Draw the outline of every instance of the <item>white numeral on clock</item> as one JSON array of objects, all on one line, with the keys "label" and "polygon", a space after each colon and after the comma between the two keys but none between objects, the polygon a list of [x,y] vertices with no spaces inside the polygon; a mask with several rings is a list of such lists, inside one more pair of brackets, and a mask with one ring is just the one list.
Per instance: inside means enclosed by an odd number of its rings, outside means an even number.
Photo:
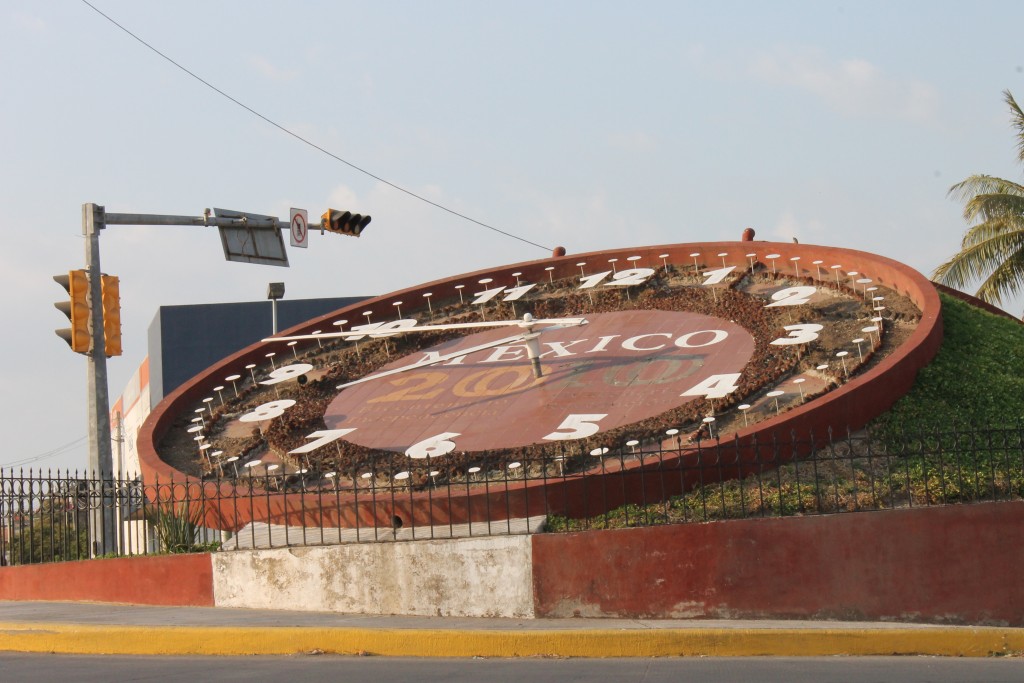
[{"label": "white numeral on clock", "polygon": [[604,283],[607,286],[632,286],[642,284],[649,278],[654,275],[655,271],[649,268],[637,268],[620,271],[613,274],[613,271],[606,271],[582,278],[578,289],[592,288],[598,285],[610,275],[614,275],[612,281]]},{"label": "white numeral on clock", "polygon": [[607,282],[605,286],[632,286],[641,284],[654,275],[655,271],[649,268],[638,268],[620,271],[614,274],[612,282]]},{"label": "white numeral on clock", "polygon": [[310,452],[330,443],[354,431],[356,428],[344,428],[346,429],[326,430],[322,430],[316,431],[306,436],[307,439],[316,439],[287,453],[291,454],[301,454]]},{"label": "white numeral on clock", "polygon": [[783,289],[772,294],[773,303],[768,304],[764,307],[790,306],[808,303],[809,299],[816,291],[816,287],[806,286],[797,286]]},{"label": "white numeral on clock", "polygon": [[409,318],[405,318],[381,323],[376,329],[375,333],[370,334],[370,338],[381,338],[393,336],[398,332],[387,332],[387,330],[406,330],[414,327],[418,324],[417,320]]},{"label": "white numeral on clock", "polygon": [[613,272],[609,270],[586,277],[582,279],[578,289],[594,288],[598,284]]},{"label": "white numeral on clock", "polygon": [[301,363],[296,363],[278,368],[269,374],[270,379],[262,381],[259,384],[266,385],[272,385],[296,378],[307,373],[313,369],[313,365]]},{"label": "white numeral on clock", "polygon": [[531,284],[523,285],[505,290],[506,294],[503,298],[503,301],[515,301],[519,299],[530,290],[536,286],[536,284]]},{"label": "white numeral on clock", "polygon": [[488,302],[495,298],[500,294],[505,294],[501,301],[514,301],[518,300],[530,290],[537,285],[534,283],[507,289],[503,287],[499,287],[483,291],[476,294],[476,298],[471,303],[475,305],[479,305]]},{"label": "white numeral on clock", "polygon": [[600,428],[597,422],[607,416],[607,414],[569,414],[555,431],[542,438],[546,440],[570,440],[588,437],[598,432]]},{"label": "white numeral on clock", "polygon": [[776,339],[769,343],[773,345],[791,345],[807,343],[811,342],[819,337],[818,332],[823,329],[823,325],[817,324],[795,324],[782,327],[789,332],[788,336]]},{"label": "white numeral on clock", "polygon": [[723,398],[738,389],[736,383],[742,374],[738,373],[728,373],[726,374],[717,374],[711,375],[693,387],[682,393],[681,396],[703,396],[710,399]]},{"label": "white numeral on clock", "polygon": [[[402,330],[414,327],[419,323],[414,319],[401,319],[399,320],[376,323],[371,323],[353,326],[350,332],[366,332],[372,338],[380,338],[394,336],[395,332],[388,332],[388,330]],[[364,339],[366,335],[346,336],[344,338],[349,341],[358,341]]]},{"label": "white numeral on clock", "polygon": [[421,441],[413,445],[404,452],[409,458],[419,459],[443,456],[455,450],[456,444],[451,439],[460,435],[460,433],[445,432]]},{"label": "white numeral on clock", "polygon": [[503,285],[498,287],[486,290],[476,293],[476,297],[471,303],[474,305],[479,305],[488,302],[496,297],[506,289]]},{"label": "white numeral on clock", "polygon": [[704,286],[720,283],[737,267],[733,266],[732,266],[722,268],[705,272],[702,274],[708,278],[703,284]]},{"label": "white numeral on clock", "polygon": [[296,401],[287,399],[273,401],[259,405],[254,410],[239,417],[240,422],[258,422],[275,418],[281,416],[286,409],[295,405]]}]

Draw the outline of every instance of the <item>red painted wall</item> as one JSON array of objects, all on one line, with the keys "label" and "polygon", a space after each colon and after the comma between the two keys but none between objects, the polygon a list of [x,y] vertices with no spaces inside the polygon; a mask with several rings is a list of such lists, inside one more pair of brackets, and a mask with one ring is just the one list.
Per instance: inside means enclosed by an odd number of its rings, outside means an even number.
[{"label": "red painted wall", "polygon": [[795,518],[743,520],[558,535],[538,535],[533,538],[534,582],[537,616],[562,617],[575,615],[634,618],[821,618],[1024,625],[1024,581],[1020,580],[1024,557],[1024,501]]},{"label": "red painted wall", "polygon": [[212,562],[209,554],[179,555],[89,560],[48,564],[28,565],[0,568],[0,600],[79,601],[174,606],[214,606]]}]

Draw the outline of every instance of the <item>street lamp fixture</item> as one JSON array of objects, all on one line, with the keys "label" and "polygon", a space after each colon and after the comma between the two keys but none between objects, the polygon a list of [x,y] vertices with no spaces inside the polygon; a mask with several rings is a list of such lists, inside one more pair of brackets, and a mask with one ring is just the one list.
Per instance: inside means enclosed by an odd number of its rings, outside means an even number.
[{"label": "street lamp fixture", "polygon": [[285,293],[285,284],[281,282],[268,283],[267,298],[272,302],[272,330],[273,334],[277,334],[278,330],[277,313],[277,301],[283,298]]}]

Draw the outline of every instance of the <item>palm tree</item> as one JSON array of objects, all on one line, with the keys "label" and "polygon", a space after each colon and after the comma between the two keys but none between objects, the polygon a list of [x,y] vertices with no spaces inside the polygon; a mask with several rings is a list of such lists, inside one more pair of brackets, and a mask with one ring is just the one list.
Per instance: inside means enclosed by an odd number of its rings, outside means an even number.
[{"label": "palm tree", "polygon": [[[933,280],[958,289],[979,278],[985,278],[975,296],[991,304],[1000,304],[1004,296],[1013,297],[1024,287],[1024,185],[988,175],[973,175],[950,188],[949,195],[965,203],[964,216],[969,223],[977,222],[964,235],[960,251],[936,269],[932,276]],[[1011,122],[1016,131],[1018,160],[1024,165],[1024,113],[1009,91],[1004,91],[1004,98],[1011,111]]]}]

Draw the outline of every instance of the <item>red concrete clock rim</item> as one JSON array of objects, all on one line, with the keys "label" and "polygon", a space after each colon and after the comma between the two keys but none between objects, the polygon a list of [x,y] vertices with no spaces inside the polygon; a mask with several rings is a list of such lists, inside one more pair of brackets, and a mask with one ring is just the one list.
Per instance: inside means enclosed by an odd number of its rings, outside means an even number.
[{"label": "red concrete clock rim", "polygon": [[[788,438],[790,433],[823,435],[830,430],[858,429],[883,412],[912,387],[917,372],[931,361],[942,343],[941,305],[935,286],[920,273],[895,260],[861,251],[814,245],[766,242],[702,242],[605,250],[512,264],[449,277],[383,295],[299,324],[281,334],[303,334],[323,327],[338,318],[368,310],[391,313],[391,301],[421,301],[424,293],[439,289],[440,284],[461,282],[471,284],[483,277],[506,278],[519,271],[527,281],[540,281],[551,273],[555,278],[577,275],[576,263],[586,261],[592,268],[614,257],[624,263],[629,256],[641,256],[640,264],[661,265],[661,254],[668,254],[668,262],[681,266],[693,261],[689,254],[700,252],[707,262],[716,262],[719,253],[727,253],[726,262],[743,267],[747,262],[746,253],[755,252],[763,263],[767,254],[777,254],[777,262],[788,265],[795,256],[807,271],[814,260],[821,260],[826,268],[839,263],[844,272],[856,271],[910,298],[923,314],[910,339],[872,368],[813,401],[736,432],[736,438],[745,443],[756,437],[766,442],[773,434]],[[262,361],[267,345],[258,342],[222,360],[174,390],[156,406],[139,431],[138,444],[141,469],[147,481],[205,483],[171,467],[159,457],[156,446],[180,414],[190,409],[225,375],[249,363]],[[466,504],[470,509],[476,505],[472,491]],[[272,499],[278,494],[270,494],[267,508],[274,508]],[[290,509],[299,495],[290,494]],[[409,517],[416,518],[415,510],[408,510]]]}]

